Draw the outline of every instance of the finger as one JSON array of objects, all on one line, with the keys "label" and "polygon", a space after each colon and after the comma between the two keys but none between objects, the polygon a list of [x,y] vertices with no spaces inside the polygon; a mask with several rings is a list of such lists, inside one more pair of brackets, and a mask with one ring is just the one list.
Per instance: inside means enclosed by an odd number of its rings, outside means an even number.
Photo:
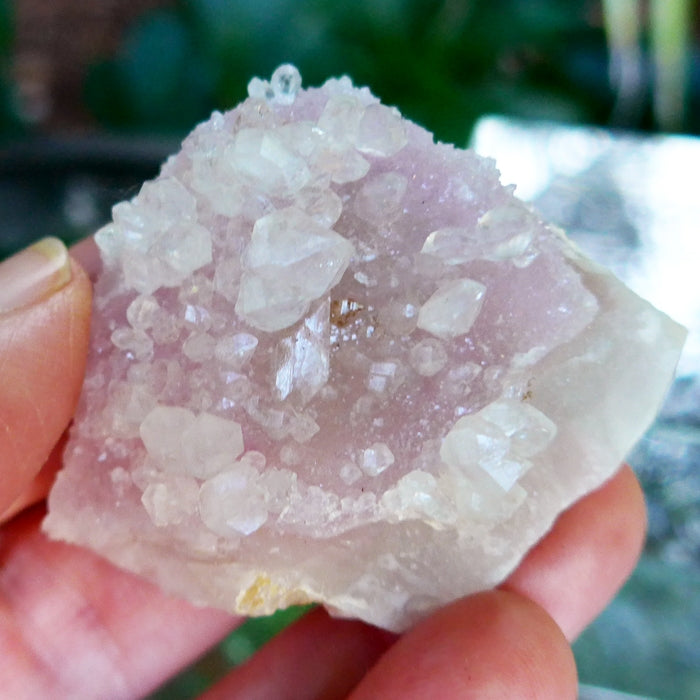
[{"label": "finger", "polygon": [[609,602],[635,567],[643,545],[646,526],[646,518],[643,494],[634,473],[625,465],[615,477],[600,488],[582,499],[559,517],[552,530],[528,555],[501,588],[522,594],[541,605],[557,622],[570,640],[575,638],[599,613]]},{"label": "finger", "polygon": [[0,264],[0,384],[2,391],[0,406],[0,518],[25,490],[40,470],[71,419],[82,383],[88,344],[91,291],[89,280],[79,265],[71,260],[62,244],[55,239],[47,239]]},{"label": "finger", "polygon": [[65,432],[52,451],[44,465],[34,479],[6,510],[0,521],[7,521],[27,508],[41,501],[45,498],[53,484],[56,474],[62,466],[63,452],[68,434]]},{"label": "finger", "polygon": [[203,696],[200,700],[265,700],[272,698],[279,700],[329,700],[346,697],[396,637],[391,634],[357,621],[331,619],[325,611],[318,609],[313,611],[276,637],[246,663],[235,670]]},{"label": "finger", "polygon": [[239,621],[223,612],[194,606],[164,594],[154,586],[115,567],[86,550],[62,543],[50,542],[37,529],[42,510],[38,508],[22,515],[4,526],[0,543],[0,686],[2,696],[19,700],[39,698],[66,699],[132,699],[146,695],[220,639]]},{"label": "finger", "polygon": [[571,649],[557,625],[538,605],[516,594],[502,591],[492,591],[464,598],[448,606],[410,630],[389,649],[351,695],[352,700],[406,700],[432,698],[453,698],[486,700],[508,698],[537,698],[543,700],[563,700],[575,698],[577,693],[576,669]]},{"label": "finger", "polygon": [[70,252],[71,256],[78,262],[92,280],[96,276],[101,268],[101,262],[99,250],[92,236],[82,240],[71,247]]}]

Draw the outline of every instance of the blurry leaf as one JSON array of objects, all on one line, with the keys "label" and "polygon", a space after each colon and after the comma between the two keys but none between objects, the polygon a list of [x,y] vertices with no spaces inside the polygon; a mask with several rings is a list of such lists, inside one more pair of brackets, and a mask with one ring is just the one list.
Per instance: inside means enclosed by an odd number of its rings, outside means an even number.
[{"label": "blurry leaf", "polygon": [[186,24],[192,31],[196,51],[212,69],[213,83],[213,94],[218,108],[229,109],[244,97],[247,84],[253,76],[269,76],[281,62],[297,62],[305,44],[305,37],[295,30],[295,18],[302,10],[305,4],[287,0],[238,0],[234,3],[227,0],[181,0],[182,15]]},{"label": "blurry leaf", "polygon": [[117,68],[133,113],[135,117],[149,123],[159,122],[168,126],[186,125],[189,121],[188,116],[196,114],[199,95],[192,90],[189,62],[191,58],[191,43],[188,31],[180,18],[172,12],[164,11],[148,15],[137,24],[130,33],[117,60]]},{"label": "blurry leaf", "polygon": [[612,125],[625,124],[638,124],[643,114],[645,100],[644,59],[642,51],[642,9],[640,0],[603,0],[604,23],[608,47],[609,60],[608,71],[610,85],[615,94],[615,101],[610,119]]},{"label": "blurry leaf", "polygon": [[498,84],[492,84],[489,89],[484,91],[483,101],[489,100],[493,106],[492,111],[507,115],[518,116],[526,119],[552,121],[567,123],[576,123],[585,121],[588,114],[582,103],[561,92],[531,85],[527,86]]},{"label": "blurry leaf", "polygon": [[120,126],[130,122],[127,96],[115,63],[111,61],[102,61],[89,67],[86,77],[84,88],[85,101],[97,119],[107,126]]},{"label": "blurry leaf", "polygon": [[576,33],[586,26],[589,8],[585,2],[571,3],[552,2],[552,0],[531,0],[524,2],[517,0],[508,0],[511,10],[507,21],[517,23],[523,32],[532,36],[545,35],[562,38],[562,33]]},{"label": "blurry leaf", "polygon": [[13,3],[9,0],[0,0],[0,135],[7,137],[14,135],[18,132],[23,130],[23,122],[17,113],[15,89],[11,74],[11,55],[14,41],[15,21]]},{"label": "blurry leaf", "polygon": [[86,82],[86,98],[91,108],[100,119],[113,126],[136,126],[142,129],[166,131],[185,131],[208,114],[211,108],[215,79],[215,71],[194,48],[190,30],[177,13],[163,10],[144,15],[138,23],[131,28],[115,59],[91,67]]},{"label": "blurry leaf", "polygon": [[[356,22],[367,31],[375,35],[389,36],[396,35],[407,35],[410,22],[411,7],[414,3],[397,0],[355,0],[355,2],[344,4],[347,10],[346,19],[350,19],[349,15],[353,15]],[[344,3],[338,3],[338,7],[342,7]]]},{"label": "blurry leaf", "polygon": [[654,86],[654,116],[659,127],[667,131],[677,131],[684,125],[690,42],[689,37],[691,10],[691,0],[652,0],[650,4],[650,16],[655,77]]},{"label": "blurry leaf", "polygon": [[246,31],[250,29],[242,19],[241,3],[228,0],[182,0],[181,4],[184,10],[184,14],[199,40],[205,42],[205,49],[217,55],[225,55],[229,51],[231,46],[239,45],[245,45],[246,37]]},{"label": "blurry leaf", "polygon": [[14,39],[14,14],[12,5],[10,0],[0,0],[0,58],[4,55],[9,55]]},{"label": "blurry leaf", "polygon": [[291,0],[217,0],[181,0],[184,15],[187,19],[187,24],[192,27],[203,50],[220,58],[230,56],[232,52],[247,53],[264,47],[268,52],[274,51],[289,33],[291,19],[295,11],[299,11],[299,5]]},{"label": "blurry leaf", "polygon": [[208,115],[212,108],[229,109],[245,97],[247,84],[252,76],[268,77],[279,63],[292,62],[298,65],[306,85],[318,85],[331,76],[346,74],[434,132],[441,139],[464,143],[471,124],[482,114],[489,111],[572,120],[589,119],[606,122],[614,99],[607,80],[607,56],[598,0],[583,0],[563,4],[555,0],[394,0],[357,0],[351,3],[326,0],[177,0],[172,10],[151,12],[131,31],[110,68],[95,68],[88,81],[90,103],[101,120],[151,129],[184,129]]},{"label": "blurry leaf", "polygon": [[314,606],[294,606],[286,609],[280,610],[269,616],[248,619],[228,636],[220,646],[223,653],[232,665],[242,664],[251,655],[283,630],[309,611]]}]

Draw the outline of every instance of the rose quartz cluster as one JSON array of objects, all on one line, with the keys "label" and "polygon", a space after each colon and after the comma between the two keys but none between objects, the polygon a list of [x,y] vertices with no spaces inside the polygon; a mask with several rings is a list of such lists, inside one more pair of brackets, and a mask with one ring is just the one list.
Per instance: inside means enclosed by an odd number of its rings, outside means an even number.
[{"label": "rose quartz cluster", "polygon": [[105,266],[96,285],[92,346],[85,386],[62,471],[51,494],[45,528],[51,536],[84,545],[194,601],[255,616],[295,603],[319,601],[338,614],[400,631],[445,602],[501,582],[567,505],[608,478],[653,417],[672,376],[684,330],[590,261],[503,186],[492,162],[442,143],[345,77],[304,91],[296,68],[282,65],[268,81],[253,79],[245,103],[200,125],[133,200],[114,206],[113,221],[95,235]]}]

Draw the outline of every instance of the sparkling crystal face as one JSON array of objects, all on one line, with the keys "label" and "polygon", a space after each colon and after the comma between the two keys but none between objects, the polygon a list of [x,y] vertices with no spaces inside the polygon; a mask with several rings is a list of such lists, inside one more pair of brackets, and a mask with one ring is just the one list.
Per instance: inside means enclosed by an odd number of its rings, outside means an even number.
[{"label": "sparkling crystal face", "polygon": [[399,630],[446,601],[500,582],[566,505],[607,478],[651,418],[673,371],[683,331],[573,249],[560,232],[548,226],[500,184],[492,162],[432,140],[431,135],[344,78],[304,91],[296,68],[283,66],[267,81],[251,80],[247,102],[200,125],[133,200],[114,207],[114,221],[96,234],[105,267],[96,287],[93,343],[85,389],[61,476],[51,496],[46,528],[52,535],[84,544],[194,600],[256,615],[308,599],[323,602],[333,611]]}]

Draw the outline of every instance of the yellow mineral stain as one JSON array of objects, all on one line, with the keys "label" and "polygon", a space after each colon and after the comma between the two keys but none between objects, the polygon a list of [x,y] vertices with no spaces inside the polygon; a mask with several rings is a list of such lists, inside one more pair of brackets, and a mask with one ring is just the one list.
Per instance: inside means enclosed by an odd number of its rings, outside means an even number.
[{"label": "yellow mineral stain", "polygon": [[288,589],[273,581],[268,574],[259,574],[251,585],[239,594],[236,601],[236,612],[248,615],[265,615],[270,614],[276,610],[295,605],[304,605],[314,602],[307,591],[300,589]]}]

